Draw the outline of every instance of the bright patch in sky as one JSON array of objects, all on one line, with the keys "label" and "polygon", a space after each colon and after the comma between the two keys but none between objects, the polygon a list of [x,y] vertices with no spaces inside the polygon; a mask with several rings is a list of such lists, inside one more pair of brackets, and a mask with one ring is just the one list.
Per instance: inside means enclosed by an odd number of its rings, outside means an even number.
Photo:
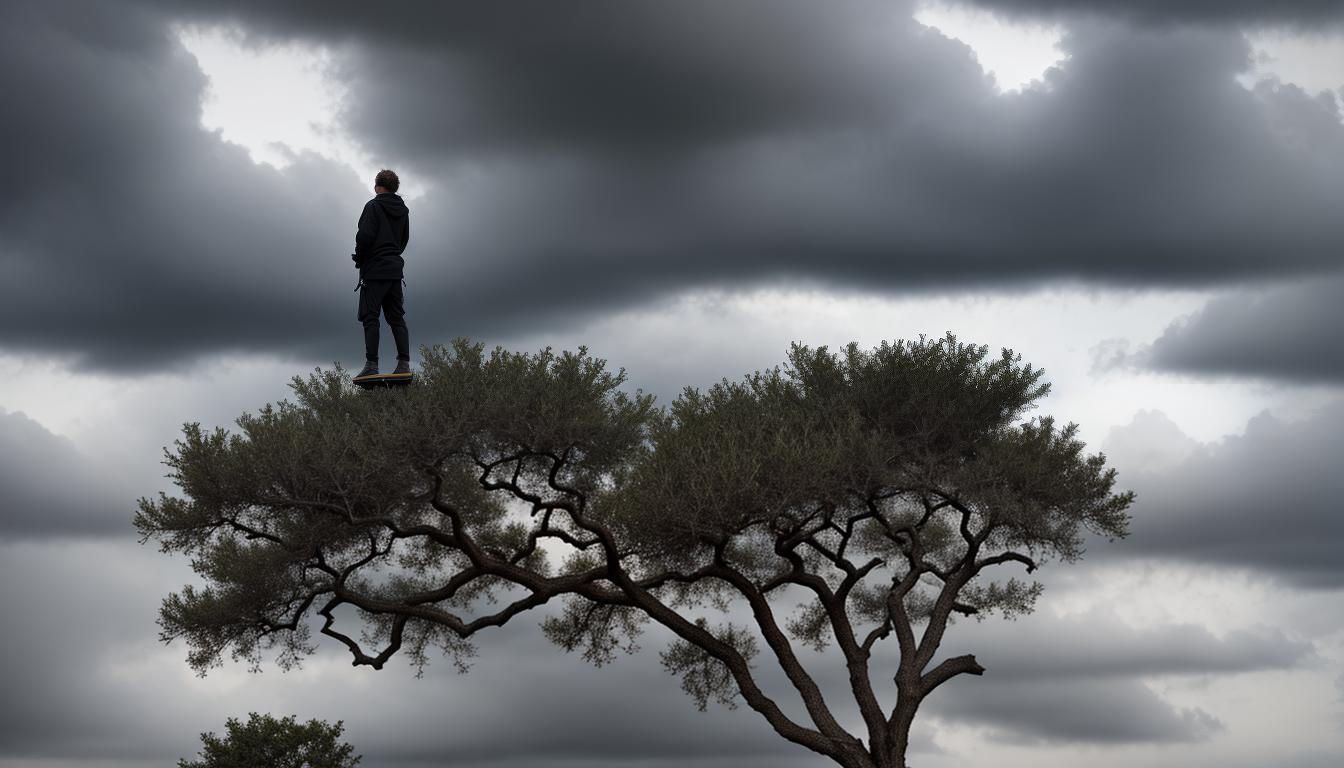
[{"label": "bright patch in sky", "polygon": [[[1338,99],[1344,100],[1344,34],[1292,33],[1284,31],[1261,31],[1248,33],[1247,37],[1256,52],[1254,68],[1243,81],[1247,86],[1258,80],[1272,77],[1288,83],[1296,84],[1312,94],[1331,90]],[[1344,104],[1340,109],[1344,115]]]},{"label": "bright patch in sky", "polygon": [[246,147],[254,161],[285,168],[294,154],[308,150],[347,163],[369,178],[378,170],[367,161],[362,151],[343,133],[337,121],[347,91],[330,72],[336,58],[328,48],[304,44],[262,45],[249,41],[239,31],[225,27],[179,27],[178,36],[185,48],[194,55],[210,82],[202,101],[202,125],[209,130],[219,130],[224,140]]},{"label": "bright patch in sky", "polygon": [[1001,91],[1019,90],[1042,75],[1065,57],[1058,45],[1063,31],[1056,25],[1034,24],[1007,21],[985,11],[942,2],[926,2],[915,15],[916,20],[966,44],[973,49],[983,69],[993,77]]}]

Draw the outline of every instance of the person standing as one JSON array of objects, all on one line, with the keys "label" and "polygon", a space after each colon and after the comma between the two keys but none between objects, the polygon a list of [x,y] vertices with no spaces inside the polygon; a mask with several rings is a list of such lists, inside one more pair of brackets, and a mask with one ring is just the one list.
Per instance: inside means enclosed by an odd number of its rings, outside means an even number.
[{"label": "person standing", "polygon": [[409,241],[409,210],[398,193],[399,179],[394,171],[383,169],[376,175],[373,190],[376,196],[366,203],[358,220],[355,251],[352,257],[360,273],[358,319],[363,327],[365,343],[365,366],[355,378],[379,375],[379,360],[380,312],[388,324],[397,348],[397,364],[391,376],[411,376],[408,330],[404,319],[404,260],[402,255]]}]

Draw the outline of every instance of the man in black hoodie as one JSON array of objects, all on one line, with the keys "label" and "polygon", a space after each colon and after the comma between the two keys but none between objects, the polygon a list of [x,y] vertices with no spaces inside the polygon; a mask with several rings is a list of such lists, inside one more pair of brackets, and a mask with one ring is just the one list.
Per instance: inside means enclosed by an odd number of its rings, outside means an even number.
[{"label": "man in black hoodie", "polygon": [[391,375],[411,377],[408,331],[404,320],[403,275],[404,262],[402,254],[409,240],[408,208],[397,193],[400,180],[392,170],[382,170],[375,176],[374,187],[375,197],[366,203],[358,222],[355,253],[351,255],[360,273],[358,317],[364,328],[366,364],[356,378],[378,375],[379,315],[381,311],[392,332],[397,348],[397,366]]}]

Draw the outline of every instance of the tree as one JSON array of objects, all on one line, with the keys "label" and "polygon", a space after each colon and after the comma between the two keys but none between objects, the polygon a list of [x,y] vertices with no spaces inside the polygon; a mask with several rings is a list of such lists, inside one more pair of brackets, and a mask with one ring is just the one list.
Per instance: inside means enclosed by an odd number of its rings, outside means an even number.
[{"label": "tree", "polygon": [[[642,392],[621,392],[625,371],[614,374],[586,352],[519,354],[466,342],[424,350],[419,382],[405,391],[357,392],[339,368],[292,382],[296,398],[239,418],[237,435],[190,425],[165,460],[184,496],[141,500],[136,526],[165,550],[189,553],[208,585],[171,594],[161,608],[162,638],[186,640],[191,665],[202,673],[228,655],[257,664],[271,650],[286,667],[315,650],[311,627],[345,645],[356,664],[379,668],[401,650],[421,665],[436,646],[465,670],[473,636],[555,600],[562,605],[542,622],[549,639],[601,666],[629,648],[649,621],[675,636],[661,659],[699,706],[741,699],[781,736],[851,768],[904,767],[911,724],[923,699],[951,677],[984,672],[971,654],[934,660],[953,617],[1031,611],[1041,586],[1016,579],[990,580],[998,565],[1034,570],[1047,559],[1078,560],[1088,531],[1110,539],[1125,536],[1132,493],[1112,493],[1115,477],[1100,455],[1086,455],[1074,427],[1024,415],[1049,389],[1040,372],[1006,349],[999,357],[949,336],[832,352],[794,344],[785,366],[699,391],[688,388],[664,411]],[[798,657],[796,644],[836,645],[852,695],[865,724],[857,735],[842,729],[815,678]],[[807,719],[791,716],[759,686],[753,659],[762,649],[792,685]],[[745,625],[715,620],[724,608],[751,617]],[[893,641],[898,654],[874,655],[876,646]],[[364,636],[345,628],[357,615]]]},{"label": "tree", "polygon": [[226,722],[226,737],[220,738],[213,733],[201,733],[203,745],[198,761],[179,760],[178,768],[354,768],[361,760],[361,756],[352,756],[353,748],[338,741],[344,729],[341,721],[333,725],[314,719],[300,725],[292,715],[278,720],[272,716],[250,713],[248,722],[244,724],[231,717]]}]

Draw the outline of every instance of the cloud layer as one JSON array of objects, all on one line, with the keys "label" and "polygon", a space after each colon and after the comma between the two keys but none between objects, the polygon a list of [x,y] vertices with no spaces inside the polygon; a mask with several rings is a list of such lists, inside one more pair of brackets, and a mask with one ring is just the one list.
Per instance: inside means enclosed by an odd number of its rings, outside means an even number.
[{"label": "cloud layer", "polygon": [[297,39],[334,46],[352,102],[342,121],[355,140],[432,191],[413,203],[408,298],[414,342],[555,325],[702,286],[750,286],[788,279],[863,290],[904,291],[971,285],[1008,289],[1052,280],[1133,285],[1206,285],[1337,269],[1344,227],[1331,202],[1344,195],[1344,134],[1334,101],[1285,86],[1245,90],[1233,78],[1250,67],[1250,46],[1233,28],[1140,26],[1094,18],[1071,19],[1062,46],[1070,58],[1036,90],[1000,96],[965,46],[911,20],[906,3],[770,3],[769,10],[721,3],[587,5],[576,10],[539,2],[509,7],[413,4],[392,15],[362,4],[142,3],[118,9],[32,2],[6,3],[0,86],[29,108],[3,128],[0,154],[25,188],[0,206],[0,261],[12,277],[0,286],[0,347],[76,357],[86,366],[131,371],[228,351],[258,351],[326,361],[355,345],[348,247],[364,184],[337,163],[306,155],[283,172],[251,164],[244,151],[199,128],[199,99],[206,80],[169,31],[173,22],[237,23],[257,41]]},{"label": "cloud layer", "polygon": [[[400,663],[379,671],[351,668],[343,650],[328,645],[299,672],[250,674],[237,665],[195,679],[182,661],[183,647],[161,648],[154,637],[153,614],[159,598],[190,575],[184,563],[159,557],[126,541],[0,543],[0,595],[7,610],[25,619],[0,626],[7,653],[0,661],[0,673],[21,696],[7,697],[0,713],[0,760],[26,755],[73,760],[90,757],[140,759],[157,765],[190,753],[201,730],[220,730],[224,718],[259,710],[346,721],[348,738],[373,766],[435,765],[450,755],[454,765],[690,764],[710,767],[818,764],[807,752],[777,738],[756,714],[745,708],[701,713],[657,663],[655,653],[668,639],[655,630],[642,638],[643,651],[599,670],[547,643],[532,620],[523,619],[490,634],[471,672],[460,677],[445,663],[432,663],[422,680]],[[1222,728],[1215,716],[1201,709],[1175,706],[1146,682],[1163,676],[1230,676],[1265,670],[1291,670],[1312,658],[1313,645],[1279,631],[1255,627],[1218,637],[1194,625],[1165,625],[1137,631],[1099,613],[1061,620],[1043,612],[1015,622],[959,622],[947,635],[948,653],[974,652],[988,669],[986,676],[952,683],[929,699],[916,731],[922,764],[938,750],[933,737],[945,724],[992,728],[1002,740],[1057,743],[1143,744],[1197,741]],[[847,694],[839,656],[803,653],[838,705]],[[785,682],[761,659],[762,683],[790,709],[799,707]],[[73,563],[97,563],[98,588]],[[878,680],[879,692],[889,697],[891,682]]]},{"label": "cloud layer", "polygon": [[991,10],[1034,15],[1069,15],[1090,12],[1140,20],[1152,23],[1186,22],[1191,21],[1206,23],[1231,22],[1235,23],[1303,25],[1344,20],[1344,8],[1332,0],[1277,0],[1270,2],[1255,0],[969,0],[975,4]]},{"label": "cloud layer", "polygon": [[[1304,588],[1344,588],[1344,558],[1339,557],[1338,542],[1344,539],[1344,516],[1341,512],[1344,484],[1337,457],[1344,455],[1344,406],[1336,404],[1301,422],[1285,422],[1266,413],[1249,421],[1245,434],[1229,437],[1218,444],[1193,448],[1184,460],[1166,469],[1123,473],[1124,483],[1140,497],[1133,510],[1132,536],[1118,546],[1095,548],[1100,556],[1159,557],[1250,569]],[[1171,421],[1152,417],[1112,432],[1112,442],[1163,444],[1161,435],[1171,433]]]},{"label": "cloud layer", "polygon": [[926,704],[931,715],[944,721],[988,727],[997,740],[1013,743],[1110,744],[1200,742],[1225,729],[1225,723],[1205,709],[1176,706],[1155,690],[1152,681],[1176,677],[1225,676],[1261,671],[1290,669],[1316,657],[1313,645],[1270,628],[1238,630],[1220,638],[1195,625],[1171,624],[1136,630],[1100,610],[1061,620],[1046,612],[1015,621],[962,622],[950,630],[944,651],[948,655],[972,651],[987,670],[983,678],[957,679],[931,697]]},{"label": "cloud layer", "polygon": [[1256,291],[1246,291],[1213,300],[1197,314],[1174,323],[1142,355],[1144,363],[1159,369],[1186,373],[1271,378],[1306,383],[1344,383],[1344,337],[1338,330],[1344,327],[1344,279],[1335,278]]},{"label": "cloud layer", "polygon": [[53,434],[24,414],[0,410],[0,488],[4,489],[0,504],[0,539],[59,536],[115,535],[130,536],[129,524],[135,495],[126,482],[112,476],[96,458],[81,453],[70,440]]}]

